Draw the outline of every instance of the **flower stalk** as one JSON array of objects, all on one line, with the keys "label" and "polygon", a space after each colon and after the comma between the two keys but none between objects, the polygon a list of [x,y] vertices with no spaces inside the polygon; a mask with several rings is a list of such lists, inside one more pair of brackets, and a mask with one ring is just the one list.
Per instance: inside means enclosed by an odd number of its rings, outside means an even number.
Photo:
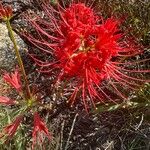
[{"label": "flower stalk", "polygon": [[31,98],[31,94],[28,81],[26,73],[24,67],[22,59],[20,55],[16,40],[15,39],[12,28],[10,23],[10,19],[8,19],[6,20],[6,24],[10,37],[10,38],[14,46],[15,52],[19,66],[22,73],[25,86],[26,92],[25,97],[26,99],[30,99]]}]

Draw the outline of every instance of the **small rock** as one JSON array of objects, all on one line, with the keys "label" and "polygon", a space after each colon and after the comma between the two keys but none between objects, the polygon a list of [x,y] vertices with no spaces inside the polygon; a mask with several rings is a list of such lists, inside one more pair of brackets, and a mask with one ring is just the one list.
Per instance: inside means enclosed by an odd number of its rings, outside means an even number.
[{"label": "small rock", "polygon": [[[5,24],[1,23],[0,24],[0,69],[3,69],[9,71],[13,68],[14,68],[17,63],[16,59],[15,52],[12,41],[11,41],[9,37],[7,28]],[[22,54],[23,54],[23,49],[27,48],[26,47],[26,46],[23,40],[15,33],[14,33],[17,43],[19,49]]]}]

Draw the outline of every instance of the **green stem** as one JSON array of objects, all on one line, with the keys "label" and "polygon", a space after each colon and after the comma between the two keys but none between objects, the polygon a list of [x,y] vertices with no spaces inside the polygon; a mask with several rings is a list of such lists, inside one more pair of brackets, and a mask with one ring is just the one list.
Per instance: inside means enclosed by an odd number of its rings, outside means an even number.
[{"label": "green stem", "polygon": [[24,67],[22,59],[20,55],[19,50],[17,46],[17,45],[14,35],[11,25],[9,19],[6,20],[6,24],[10,37],[11,41],[12,40],[14,47],[16,55],[19,65],[20,68],[22,73],[25,86],[26,92],[25,98],[30,99],[31,98],[31,94],[29,86],[27,77]]},{"label": "green stem", "polygon": [[95,110],[93,110],[94,113],[107,112],[118,110],[122,108],[134,109],[135,108],[141,107],[145,107],[145,108],[150,106],[150,103],[148,102],[140,103],[129,101],[131,102],[125,102],[127,103],[124,102],[120,104],[113,105],[109,106],[106,106],[102,105],[104,106],[100,106]]}]

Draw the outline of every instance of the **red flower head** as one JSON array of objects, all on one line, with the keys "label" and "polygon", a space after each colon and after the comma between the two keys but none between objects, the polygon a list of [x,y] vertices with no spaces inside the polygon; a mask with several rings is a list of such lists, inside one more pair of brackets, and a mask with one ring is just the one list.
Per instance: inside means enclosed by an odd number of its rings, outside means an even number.
[{"label": "red flower head", "polygon": [[[26,35],[27,39],[33,44],[43,51],[49,53],[54,56],[56,61],[51,63],[45,63],[35,58],[34,59],[40,66],[45,67],[49,67],[49,70],[41,70],[46,73],[55,69],[59,70],[58,80],[60,81],[65,79],[71,81],[70,83],[75,89],[72,95],[70,100],[74,101],[77,93],[80,89],[82,92],[82,99],[85,107],[87,110],[87,103],[90,103],[86,100],[88,96],[94,105],[94,99],[98,99],[103,102],[105,99],[115,102],[109,94],[111,90],[106,90],[109,84],[110,89],[114,91],[117,95],[124,99],[126,97],[120,92],[119,88],[123,87],[126,89],[136,89],[145,81],[137,77],[133,77],[134,73],[149,72],[149,70],[133,70],[131,66],[135,65],[140,62],[127,62],[126,59],[128,57],[135,56],[141,52],[138,47],[124,37],[119,28],[121,22],[113,17],[109,18],[104,21],[102,17],[95,13],[93,9],[89,7],[82,3],[74,3],[70,4],[68,8],[63,8],[58,4],[57,10],[51,6],[44,5],[43,10],[44,8],[45,15],[47,15],[47,21],[37,17],[33,19],[28,19],[37,32],[36,38],[30,35]],[[107,83],[107,86],[104,86],[104,83]],[[130,64],[130,67],[126,66]]]},{"label": "red flower head", "polygon": [[0,97],[0,103],[3,104],[10,105],[15,104],[15,101],[12,100],[7,97],[1,96]]},{"label": "red flower head", "polygon": [[20,76],[18,71],[17,68],[13,74],[12,72],[10,76],[9,73],[5,73],[3,76],[3,79],[13,87],[19,92],[23,91],[22,90],[22,87],[20,81]]},{"label": "red flower head", "polygon": [[11,18],[12,16],[12,8],[9,6],[3,6],[0,2],[0,19],[3,19],[4,21]]},{"label": "red flower head", "polygon": [[16,131],[22,120],[22,116],[20,116],[16,118],[14,122],[9,125],[6,126],[3,130],[3,134],[7,134],[10,140],[12,137],[13,137]]},{"label": "red flower head", "polygon": [[35,144],[37,140],[38,137],[41,143],[43,142],[43,139],[42,132],[46,133],[45,134],[49,139],[50,140],[51,140],[51,136],[48,130],[48,129],[40,117],[37,112],[35,113],[34,114],[34,127],[32,135],[33,139],[33,143],[32,148],[33,149]]}]

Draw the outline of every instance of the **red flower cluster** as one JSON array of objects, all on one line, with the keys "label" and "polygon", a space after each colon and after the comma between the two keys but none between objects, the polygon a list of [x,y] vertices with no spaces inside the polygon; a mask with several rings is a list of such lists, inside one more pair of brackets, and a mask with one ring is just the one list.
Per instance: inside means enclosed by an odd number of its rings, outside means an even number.
[{"label": "red flower cluster", "polygon": [[[9,140],[14,136],[22,121],[26,112],[30,112],[33,102],[39,98],[33,96],[35,96],[36,95],[32,95],[28,98],[25,94],[26,91],[23,91],[23,88],[21,82],[20,75],[18,71],[18,69],[17,69],[13,72],[15,73],[8,74],[10,73],[5,72],[3,76],[4,81],[6,82],[14,88],[18,93],[19,98],[21,98],[21,100],[19,101],[15,100],[17,101],[12,100],[9,98],[4,96],[0,96],[0,104],[5,105],[17,105],[16,110],[17,108],[17,113],[14,113],[17,115],[13,121],[13,122],[8,125],[5,126],[0,134],[0,138],[5,138],[6,136],[8,141]],[[42,143],[43,141],[41,134],[43,132],[46,134],[49,139],[51,139],[50,133],[49,133],[48,129],[36,111],[34,114],[34,122],[33,135],[32,133],[33,139],[33,144],[32,149],[37,139],[39,133],[40,142]],[[0,19],[3,19],[1,20],[6,21],[7,26],[8,24],[10,19],[12,15],[12,10],[10,6],[4,6],[4,8],[0,2]],[[22,65],[22,62],[20,62],[18,63]],[[19,69],[24,69],[23,67]],[[30,89],[28,92],[30,93]],[[9,28],[8,30],[10,31]],[[20,59],[20,57],[18,58],[19,59]],[[25,104],[24,102],[25,100]]]},{"label": "red flower cluster", "polygon": [[7,20],[5,19],[10,19],[12,16],[12,8],[9,6],[3,6],[0,2],[0,19]]},{"label": "red flower cluster", "polygon": [[18,116],[15,120],[15,121],[8,125],[3,129],[3,134],[8,136],[8,139],[11,139],[14,135],[16,132],[16,131],[18,128],[22,120],[22,116]]},{"label": "red flower cluster", "polygon": [[[51,138],[49,137],[51,137],[46,126],[36,111],[34,114],[34,127],[32,137],[33,135],[33,146],[34,146],[37,139],[37,134],[41,134],[42,131],[47,135],[50,140]],[[22,94],[19,92],[22,92],[22,86],[20,80],[20,76],[18,71],[16,68],[15,72],[10,75],[7,73],[4,74],[3,79],[13,87],[16,89],[19,94]],[[3,137],[6,135],[8,136],[8,139],[11,139],[14,135],[20,124],[23,119],[23,114],[22,114],[17,117],[16,118],[13,122],[5,127],[4,128],[0,137],[2,138]],[[9,98],[4,96],[0,96],[0,104],[9,105],[13,105],[17,104],[16,101],[12,100]],[[41,142],[42,144],[41,135],[40,137]]]},{"label": "red flower cluster", "polygon": [[31,24],[37,32],[37,37],[28,34],[24,36],[33,44],[44,52],[51,53],[49,54],[53,55],[56,61],[49,63],[41,61],[33,57],[37,64],[43,68],[48,66],[49,70],[41,70],[44,72],[49,72],[55,69],[59,70],[58,81],[66,79],[71,81],[70,83],[75,89],[71,97],[72,102],[74,102],[77,93],[80,89],[82,92],[82,99],[85,107],[87,110],[87,103],[86,98],[89,96],[94,106],[94,99],[98,98],[102,102],[106,99],[114,101],[105,90],[106,89],[101,86],[104,81],[109,83],[109,87],[114,90],[115,93],[122,98],[126,98],[118,88],[118,83],[122,87],[130,89],[137,89],[145,80],[133,76],[134,73],[149,72],[149,70],[137,70],[129,69],[128,65],[135,65],[140,62],[130,62],[123,61],[128,57],[134,56],[142,52],[139,48],[125,38],[121,32],[119,28],[121,22],[113,17],[109,18],[105,20],[101,16],[97,15],[91,7],[87,7],[84,3],[73,3],[67,8],[63,8],[58,4],[57,10],[50,6],[44,5],[43,8],[48,21],[45,20],[38,17],[34,17],[34,19],[28,18]]},{"label": "red flower cluster", "polygon": [[0,96],[0,103],[3,104],[7,105],[11,105],[15,104],[15,102],[9,98],[4,96]]},{"label": "red flower cluster", "polygon": [[[47,139],[51,140],[51,136],[48,130],[48,129],[40,117],[36,111],[34,114],[34,127],[32,135],[33,139],[33,142],[32,149],[34,148],[35,142],[38,142],[36,143],[41,142],[42,144],[43,140],[42,132],[46,134],[45,135],[49,138]],[[38,141],[39,138],[40,141]]]},{"label": "red flower cluster", "polygon": [[[22,92],[22,86],[20,80],[20,76],[18,71],[17,68],[13,74],[12,72],[10,76],[9,73],[5,73],[3,76],[3,79],[9,84],[16,89],[18,93]],[[0,103],[2,104],[11,105],[17,103],[15,101],[10,99],[10,98],[4,96],[0,96]]]},{"label": "red flower cluster", "polygon": [[[48,130],[48,129],[36,111],[34,114],[34,127],[32,135],[33,139],[33,142],[32,149],[34,149],[34,146],[37,141],[38,144],[37,137],[39,136],[41,144],[43,141],[43,136],[41,136],[42,132],[44,132],[49,139],[50,140],[51,140],[51,136]],[[8,139],[7,140],[12,138],[16,132],[16,131],[20,125],[23,119],[23,116],[21,115],[19,116],[10,124],[5,127],[4,128],[1,135],[1,138],[6,135],[8,136]]]},{"label": "red flower cluster", "polygon": [[20,80],[20,76],[18,71],[17,68],[13,74],[12,72],[10,76],[9,73],[5,73],[3,77],[3,79],[13,87],[19,92],[23,91],[22,90],[22,88]]}]

